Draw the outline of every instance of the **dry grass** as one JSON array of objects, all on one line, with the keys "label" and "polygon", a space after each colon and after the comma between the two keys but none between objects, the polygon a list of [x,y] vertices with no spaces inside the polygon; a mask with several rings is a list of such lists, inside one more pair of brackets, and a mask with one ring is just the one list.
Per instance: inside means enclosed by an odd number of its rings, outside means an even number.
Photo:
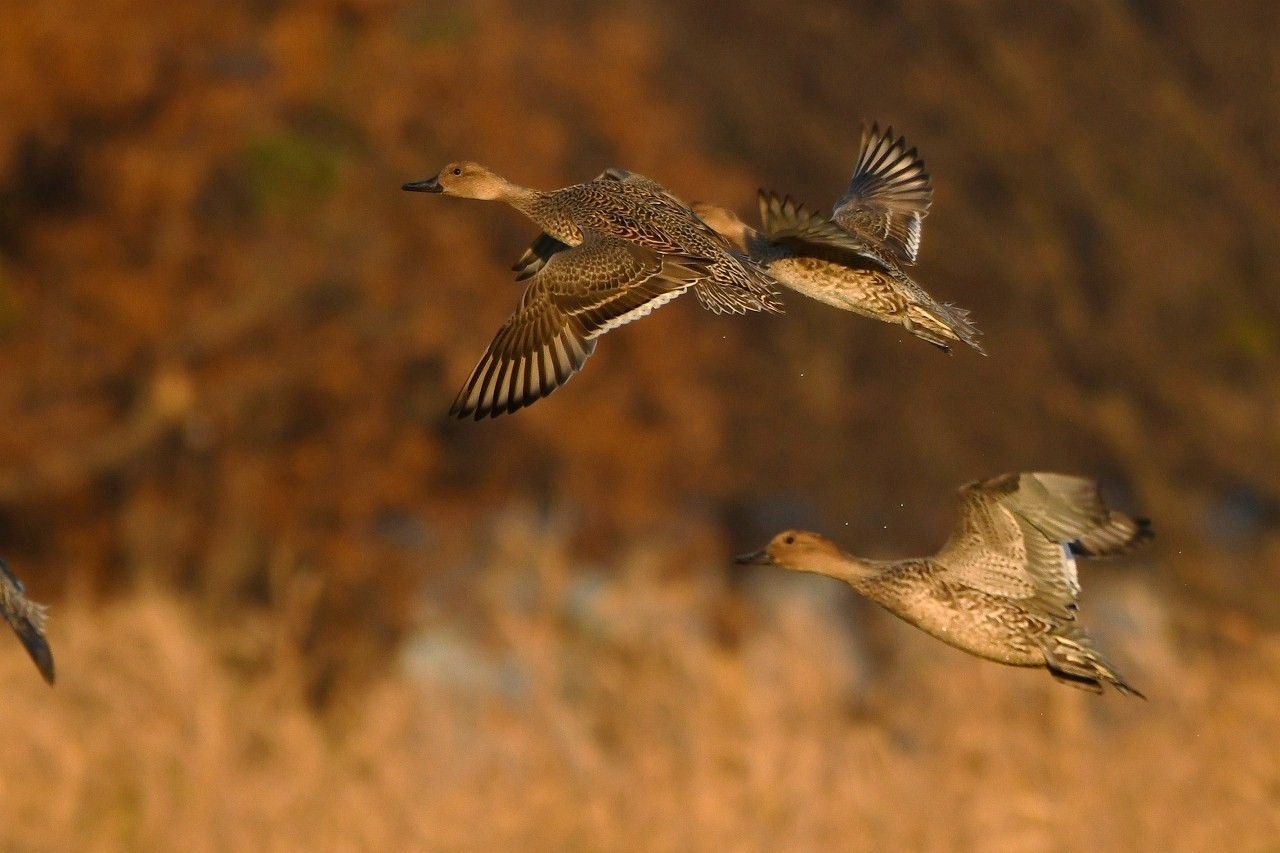
[{"label": "dry grass", "polygon": [[[1264,850],[1280,835],[1280,772],[1274,760],[1280,723],[1280,635],[1198,646],[1171,639],[1142,583],[1100,582],[1094,616],[1116,605],[1149,621],[1131,638],[1105,637],[1153,701],[1100,698],[1057,686],[1041,672],[1005,669],[969,659],[870,611],[851,622],[839,585],[764,575],[738,603],[747,613],[736,643],[717,640],[716,615],[731,602],[705,547],[689,540],[623,555],[606,575],[573,571],[558,533],[516,522],[497,532],[492,565],[473,576],[484,619],[429,627],[411,643],[398,670],[322,718],[309,709],[279,621],[242,612],[211,626],[174,595],[142,591],[97,609],[63,605],[52,628],[62,680],[50,693],[15,648],[0,656],[5,737],[0,744],[0,846],[5,849],[884,850],[888,849],[1099,850]],[[869,656],[860,623],[876,622],[894,647]],[[674,571],[692,558],[696,571]]]}]

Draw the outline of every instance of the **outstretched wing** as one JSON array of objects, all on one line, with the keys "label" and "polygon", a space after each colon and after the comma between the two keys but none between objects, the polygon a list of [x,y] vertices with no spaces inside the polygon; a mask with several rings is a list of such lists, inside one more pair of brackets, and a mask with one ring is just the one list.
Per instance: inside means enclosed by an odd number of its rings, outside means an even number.
[{"label": "outstretched wing", "polygon": [[0,612],[18,636],[46,682],[53,684],[55,680],[55,669],[51,651],[44,633],[44,628],[47,618],[45,607],[28,599],[21,581],[14,574],[5,560],[0,559]]},{"label": "outstretched wing", "polygon": [[503,324],[456,399],[449,413],[459,417],[473,416],[477,419],[515,411],[553,392],[581,368],[596,346],[596,339],[609,330],[643,316],[676,297],[708,274],[697,258],[659,254],[626,241],[585,230],[582,244],[553,254],[536,273],[512,316]]},{"label": "outstretched wing", "polygon": [[891,126],[882,133],[876,123],[869,129],[864,127],[860,153],[846,193],[835,205],[832,216],[834,222],[851,233],[872,241],[886,249],[900,262],[914,263],[919,249],[922,221],[927,214],[932,200],[932,189],[929,175],[915,148],[907,149],[905,139],[899,135],[895,140]]},{"label": "outstretched wing", "polygon": [[1027,567],[1028,551],[1024,538],[1024,531],[1016,515],[1003,503],[1003,499],[1017,493],[1019,475],[1012,474],[966,485],[960,491],[961,502],[957,526],[952,535],[934,559],[946,568],[952,576],[970,586],[998,596],[1016,599],[1027,599],[1036,595],[1036,584]]},{"label": "outstretched wing", "polygon": [[1124,553],[1153,537],[1149,521],[1108,509],[1102,499],[1097,482],[1093,479],[1047,472],[1021,474],[1021,486],[1016,497],[1016,510],[1031,519],[1037,527],[1056,540],[1069,543],[1074,553],[1084,556],[1109,556]]},{"label": "outstretched wing", "polygon": [[1102,502],[1095,482],[1089,479],[1050,473],[1007,474],[963,487],[958,527],[935,559],[957,580],[992,594],[1022,600],[1059,618],[1072,618],[1080,589],[1073,552],[1102,555],[1120,553],[1152,536],[1148,522],[1108,510]]},{"label": "outstretched wing", "polygon": [[792,245],[807,254],[835,251],[847,258],[850,254],[867,262],[871,266],[888,271],[895,267],[875,245],[839,227],[822,215],[811,210],[787,196],[780,196],[775,192],[760,190],[758,196],[763,233],[772,242]]}]

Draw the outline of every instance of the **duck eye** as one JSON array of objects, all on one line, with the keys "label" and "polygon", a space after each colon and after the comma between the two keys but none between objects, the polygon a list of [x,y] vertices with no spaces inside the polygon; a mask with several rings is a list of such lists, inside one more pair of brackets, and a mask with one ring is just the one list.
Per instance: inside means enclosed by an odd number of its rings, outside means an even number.
[{"label": "duck eye", "polygon": [[792,545],[795,541],[795,537],[792,535],[787,535],[784,540],[784,544],[788,545]]},{"label": "duck eye", "polygon": [[459,177],[462,173],[462,169],[460,167],[456,167],[452,170],[452,174]]}]

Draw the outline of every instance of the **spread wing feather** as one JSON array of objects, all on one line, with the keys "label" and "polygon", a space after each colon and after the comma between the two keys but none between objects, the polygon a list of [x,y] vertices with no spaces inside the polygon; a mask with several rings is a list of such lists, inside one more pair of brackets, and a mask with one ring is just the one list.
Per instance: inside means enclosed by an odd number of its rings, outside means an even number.
[{"label": "spread wing feather", "polygon": [[662,255],[621,239],[586,230],[581,244],[555,253],[534,273],[517,309],[499,330],[452,405],[451,415],[478,419],[513,412],[553,392],[581,369],[594,349],[599,335],[645,315],[675,298],[708,274],[700,260],[680,255]]},{"label": "spread wing feather", "polygon": [[966,485],[961,491],[961,509],[957,529],[935,558],[954,579],[994,595],[1022,600],[1046,613],[1061,618],[1072,618],[1080,590],[1073,551],[1095,555],[1120,553],[1151,537],[1149,523],[1107,509],[1101,500],[1096,483],[1090,479],[1050,473],[1023,473],[1006,475]]},{"label": "spread wing feather", "polygon": [[851,233],[874,242],[893,255],[900,263],[914,263],[919,250],[922,222],[928,212],[932,199],[932,189],[929,175],[915,148],[908,149],[904,137],[894,137],[892,126],[882,132],[876,123],[869,129],[864,127],[860,153],[846,193],[835,205],[832,216],[834,222]]}]

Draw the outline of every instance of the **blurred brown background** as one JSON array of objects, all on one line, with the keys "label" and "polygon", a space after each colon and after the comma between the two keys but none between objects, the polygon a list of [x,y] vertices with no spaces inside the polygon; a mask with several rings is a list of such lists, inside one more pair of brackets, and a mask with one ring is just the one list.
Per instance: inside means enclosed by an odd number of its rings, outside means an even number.
[{"label": "blurred brown background", "polygon": [[[1280,288],[1280,7],[1265,0],[1082,2],[641,2],[623,12],[584,2],[328,0],[172,4],[41,0],[4,6],[0,66],[0,552],[51,611],[59,686],[46,689],[16,643],[0,640],[5,737],[0,740],[0,838],[5,849],[997,849],[1273,849],[1280,832]],[[723,201],[753,220],[758,185],[826,207],[843,191],[865,119],[891,123],[924,155],[937,189],[915,277],[936,297],[971,309],[991,356],[944,355],[890,327],[790,296],[785,317],[713,317],[688,298],[606,338],[580,377],[530,410],[482,424],[445,419],[452,397],[521,293],[507,269],[536,230],[507,208],[399,192],[452,158],[478,159],[517,182],[551,189],[620,165],[659,179],[684,198]],[[942,646],[822,579],[733,570],[727,560],[788,525],[816,528],[870,557],[931,553],[948,535],[960,483],[1017,468],[1096,474],[1113,504],[1154,518],[1157,545],[1126,562],[1083,564],[1083,621],[1150,703],[1072,692],[1040,672],[997,667]]]}]

